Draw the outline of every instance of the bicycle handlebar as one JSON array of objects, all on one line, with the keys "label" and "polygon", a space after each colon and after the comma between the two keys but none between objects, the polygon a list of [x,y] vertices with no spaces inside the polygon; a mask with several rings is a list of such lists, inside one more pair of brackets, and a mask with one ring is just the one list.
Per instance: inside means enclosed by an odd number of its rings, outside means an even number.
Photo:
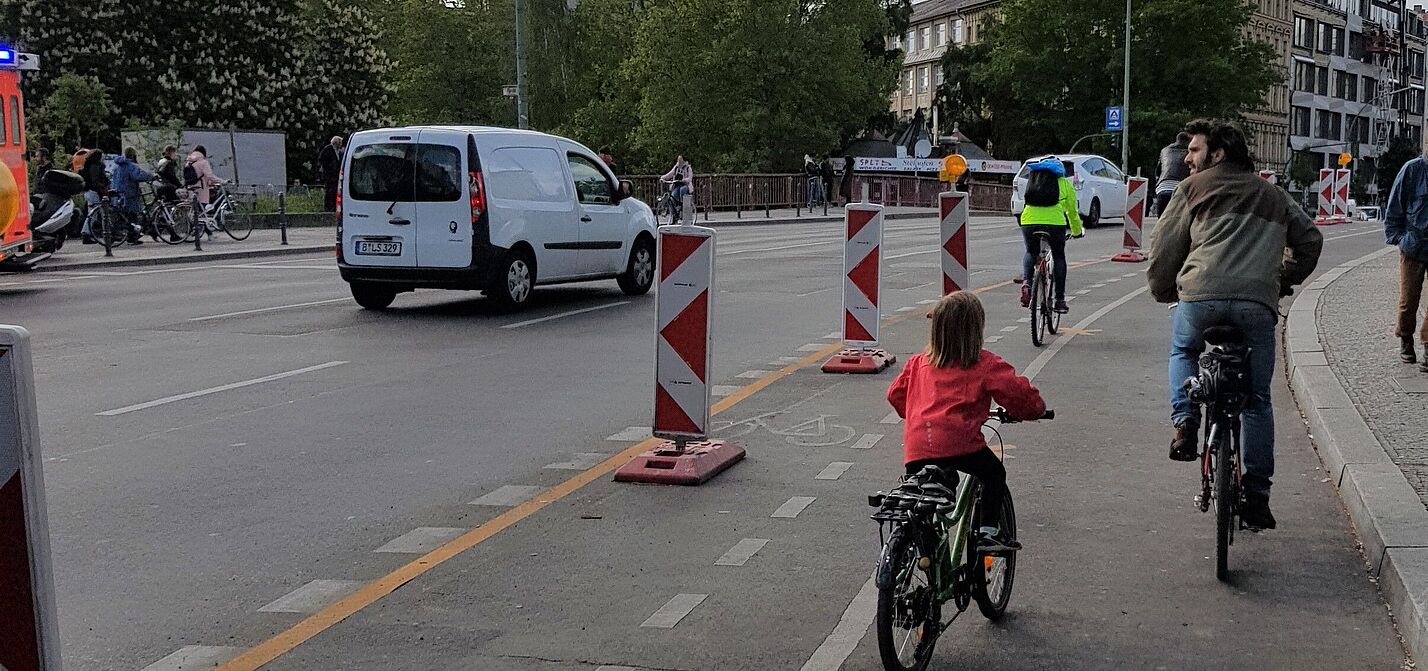
[{"label": "bicycle handlebar", "polygon": [[1012,417],[1005,408],[998,407],[992,410],[988,418],[997,420],[1000,424],[1013,424],[1025,421],[1055,420],[1055,410],[1049,408],[1044,412],[1042,416],[1034,420],[1023,420]]}]

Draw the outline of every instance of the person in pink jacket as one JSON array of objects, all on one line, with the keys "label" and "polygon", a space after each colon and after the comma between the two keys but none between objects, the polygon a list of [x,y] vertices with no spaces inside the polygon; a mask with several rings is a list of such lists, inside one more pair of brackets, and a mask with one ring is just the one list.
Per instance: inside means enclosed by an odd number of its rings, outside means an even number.
[{"label": "person in pink jacket", "polygon": [[205,207],[210,204],[212,195],[211,190],[213,186],[225,183],[225,181],[217,177],[213,171],[207,156],[207,149],[202,145],[196,145],[186,160],[184,174],[186,186]]}]

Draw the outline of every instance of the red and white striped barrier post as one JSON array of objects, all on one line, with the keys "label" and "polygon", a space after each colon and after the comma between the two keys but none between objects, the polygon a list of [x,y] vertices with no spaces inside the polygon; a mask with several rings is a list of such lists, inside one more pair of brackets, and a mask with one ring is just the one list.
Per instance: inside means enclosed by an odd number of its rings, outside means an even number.
[{"label": "red and white striped barrier post", "polygon": [[1337,223],[1349,223],[1348,201],[1351,181],[1351,169],[1336,169],[1334,173],[1333,216]]},{"label": "red and white striped barrier post", "polygon": [[942,294],[945,295],[970,288],[968,256],[967,227],[969,216],[969,201],[967,192],[953,191],[941,193],[939,197],[941,220],[941,250]]},{"label": "red and white striped barrier post", "polygon": [[720,441],[707,440],[711,410],[710,377],[712,348],[711,335],[714,289],[715,230],[704,227],[681,225],[661,227],[658,232],[658,258],[659,282],[656,300],[656,335],[655,396],[652,434],[666,441],[654,449],[644,453],[616,471],[615,481],[691,485],[702,484],[746,456],[743,448]]},{"label": "red and white striped barrier post", "polygon": [[1263,179],[1273,184],[1277,184],[1277,178],[1275,172],[1271,170],[1260,170],[1258,174]]},{"label": "red and white striped barrier post", "polygon": [[1316,186],[1318,196],[1315,223],[1322,226],[1336,223],[1333,219],[1333,198],[1335,177],[1333,169],[1324,168],[1319,170],[1319,180]]},{"label": "red and white striped barrier post", "polygon": [[0,326],[0,668],[12,671],[59,671],[61,663],[52,573],[50,567],[47,521],[38,436],[38,422],[28,333],[20,327]]},{"label": "red and white striped barrier post", "polygon": [[859,203],[845,209],[844,288],[842,316],[844,349],[823,364],[822,369],[824,373],[879,373],[897,360],[885,350],[878,348],[880,323],[880,281],[883,222],[882,205]]},{"label": "red and white striped barrier post", "polygon": [[1126,210],[1123,220],[1123,243],[1125,250],[1112,257],[1112,261],[1132,263],[1144,262],[1148,259],[1141,251],[1143,225],[1147,203],[1148,179],[1140,177],[1129,177],[1127,184],[1127,201]]}]

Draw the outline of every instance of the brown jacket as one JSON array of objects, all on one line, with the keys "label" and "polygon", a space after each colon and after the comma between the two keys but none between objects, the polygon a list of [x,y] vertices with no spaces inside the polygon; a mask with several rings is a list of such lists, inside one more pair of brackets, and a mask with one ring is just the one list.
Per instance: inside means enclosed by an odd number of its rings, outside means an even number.
[{"label": "brown jacket", "polygon": [[1308,215],[1284,192],[1249,171],[1222,164],[1193,175],[1181,183],[1153,231],[1150,246],[1151,263],[1146,275],[1152,295],[1160,302],[1219,300],[1223,299],[1255,301],[1276,310],[1283,291],[1306,280],[1316,266],[1323,243],[1322,235]]}]

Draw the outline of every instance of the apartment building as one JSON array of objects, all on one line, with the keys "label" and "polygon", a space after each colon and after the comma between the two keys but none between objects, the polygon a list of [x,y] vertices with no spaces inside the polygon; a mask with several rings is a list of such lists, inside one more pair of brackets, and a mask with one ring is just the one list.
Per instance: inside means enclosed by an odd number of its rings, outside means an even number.
[{"label": "apartment building", "polygon": [[1421,8],[1408,8],[1402,0],[1294,0],[1290,57],[1292,65],[1292,91],[1289,117],[1291,149],[1308,154],[1314,167],[1336,166],[1339,153],[1348,152],[1357,160],[1356,169],[1373,171],[1374,161],[1395,137],[1404,137],[1422,147],[1424,118],[1424,60],[1428,45],[1428,29],[1421,17]]},{"label": "apartment building", "polygon": [[914,5],[909,30],[900,40],[905,56],[899,84],[890,98],[890,108],[901,118],[911,118],[918,109],[931,110],[936,89],[943,82],[943,74],[939,62],[949,46],[969,44],[979,40],[982,20],[997,6],[999,0],[926,0]]},{"label": "apartment building", "polygon": [[1245,33],[1252,38],[1273,48],[1276,69],[1280,72],[1280,81],[1267,91],[1262,105],[1245,114],[1244,125],[1250,140],[1250,147],[1259,169],[1282,170],[1290,158],[1289,139],[1290,90],[1288,74],[1292,36],[1292,0],[1257,0],[1256,9],[1245,28]]}]

